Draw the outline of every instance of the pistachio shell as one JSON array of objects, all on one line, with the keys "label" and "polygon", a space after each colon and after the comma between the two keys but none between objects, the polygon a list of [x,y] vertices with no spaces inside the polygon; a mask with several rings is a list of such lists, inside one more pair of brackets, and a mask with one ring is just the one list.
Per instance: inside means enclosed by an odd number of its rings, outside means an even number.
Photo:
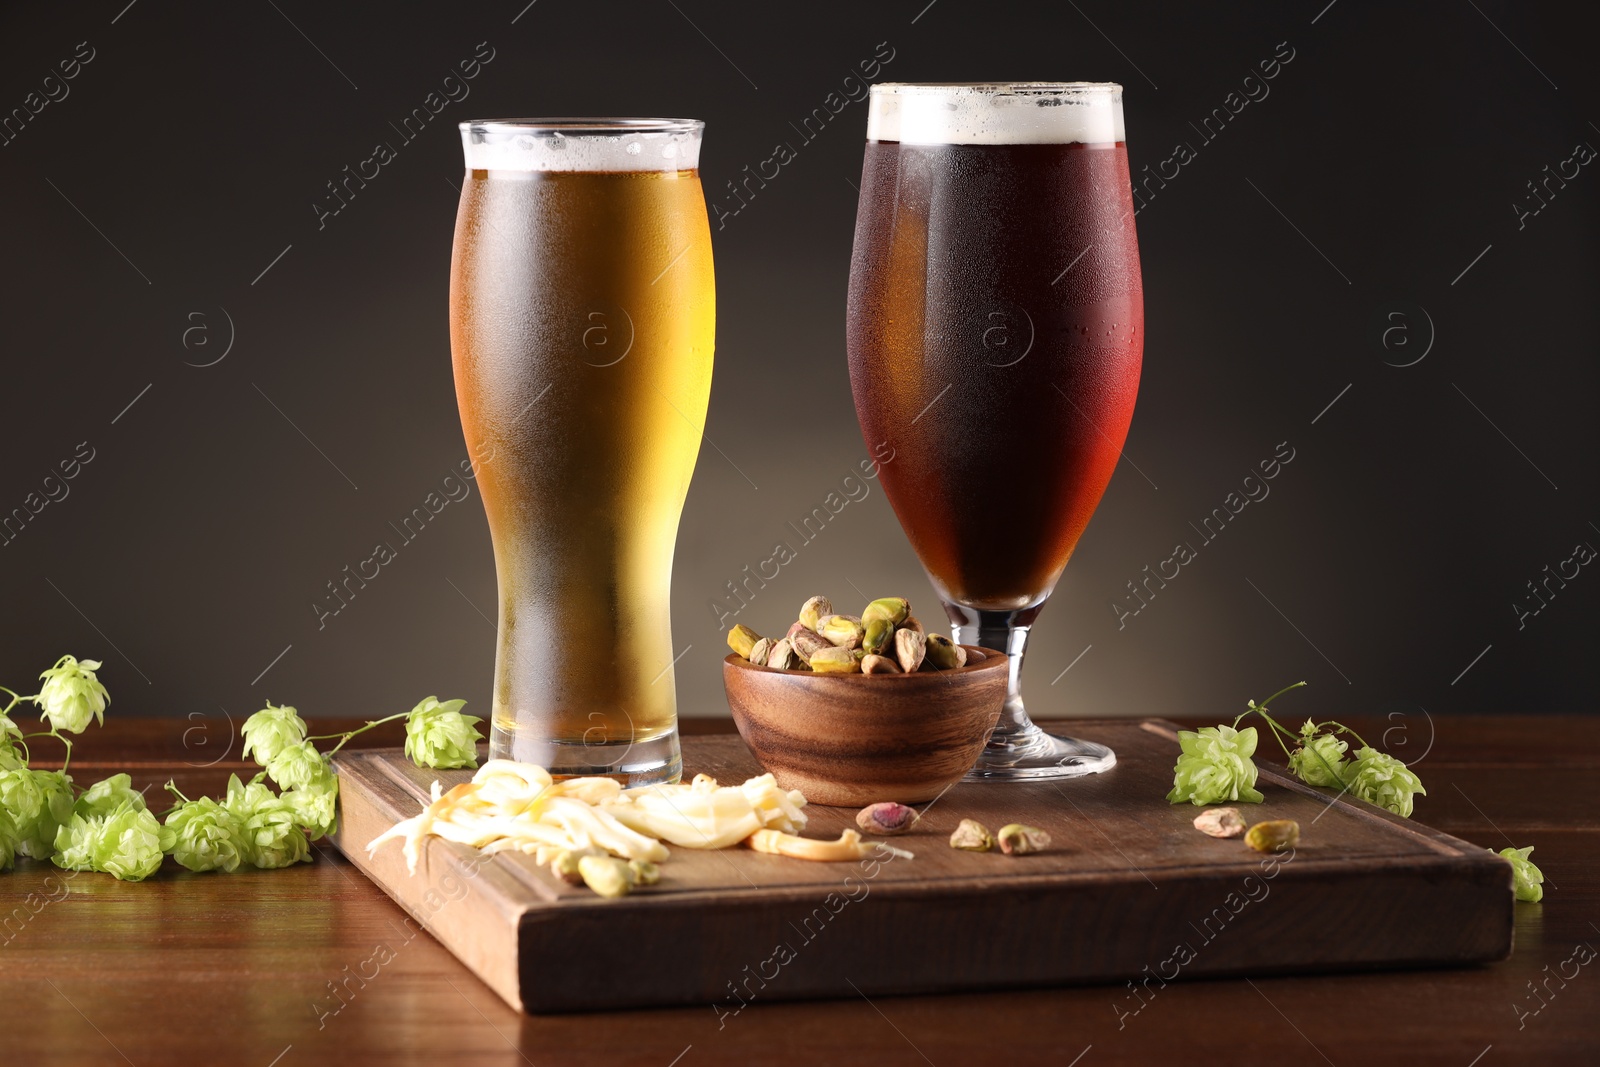
[{"label": "pistachio shell", "polygon": [[1236,838],[1245,832],[1245,823],[1238,809],[1230,807],[1206,809],[1192,821],[1195,828],[1208,835],[1219,838]]},{"label": "pistachio shell", "polygon": [[827,640],[811,630],[803,629],[797,633],[790,639],[792,647],[801,660],[809,664],[810,660],[814,654],[823,649],[833,647]]},{"label": "pistachio shell", "polygon": [[727,641],[730,648],[748,661],[751,652],[757,641],[761,640],[761,636],[747,626],[738,623],[728,633]]},{"label": "pistachio shell", "polygon": [[917,671],[925,658],[926,640],[924,635],[918,632],[901,629],[894,633],[895,656],[901,669],[908,673]]},{"label": "pistachio shell", "polygon": [[800,665],[802,661],[794,649],[790,639],[784,638],[775,643],[767,660],[766,666],[778,669],[794,669]]},{"label": "pistachio shell", "polygon": [[831,602],[828,597],[819,595],[809,598],[802,607],[798,615],[798,621],[809,629],[816,630],[822,618],[833,613]]},{"label": "pistachio shell", "polygon": [[1014,823],[1002,828],[995,837],[1001,850],[1008,855],[1020,855],[1042,851],[1051,844],[1051,836],[1040,828]]},{"label": "pistachio shell", "polygon": [[994,840],[987,828],[974,819],[963,819],[950,837],[950,847],[961,850],[980,852],[987,852],[993,848]]},{"label": "pistachio shell", "polygon": [[918,816],[916,810],[906,805],[894,802],[879,802],[862,809],[856,816],[856,822],[862,832],[882,836],[896,835],[904,833],[911,829]]}]

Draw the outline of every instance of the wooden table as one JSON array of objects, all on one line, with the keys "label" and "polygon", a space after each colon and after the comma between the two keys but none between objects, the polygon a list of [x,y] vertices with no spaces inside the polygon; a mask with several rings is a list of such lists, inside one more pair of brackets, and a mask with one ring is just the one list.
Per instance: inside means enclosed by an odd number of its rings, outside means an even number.
[{"label": "wooden table", "polygon": [[[801,1003],[755,1003],[720,1027],[711,1007],[529,1018],[514,1013],[426,934],[414,934],[397,907],[328,848],[313,863],[283,871],[195,875],[171,867],[143,884],[122,884],[100,874],[73,875],[27,860],[1,876],[0,947],[1,1064],[217,1064],[288,1067],[306,1063],[599,1064],[694,1067],[710,1064],[1012,1064],[1211,1063],[1539,1065],[1600,1063],[1600,963],[1593,963],[1600,936],[1600,717],[1493,717],[1407,723],[1405,756],[1428,750],[1418,767],[1430,793],[1417,804],[1417,819],[1484,846],[1531,845],[1548,879],[1544,903],[1517,905],[1516,953],[1505,963],[1466,969],[1174,983],[1141,1001],[1125,986]],[[220,792],[229,772],[242,771],[236,741],[219,762],[226,731],[187,720],[113,721],[86,734],[71,767],[79,785],[127,769],[138,787],[175,778],[186,793]],[[685,733],[730,731],[727,721],[687,721]],[[1351,724],[1373,739],[1394,724],[1355,720]],[[358,741],[394,745],[400,735],[386,727]],[[641,944],[640,967],[672,967]],[[313,732],[349,728],[324,721]]]}]

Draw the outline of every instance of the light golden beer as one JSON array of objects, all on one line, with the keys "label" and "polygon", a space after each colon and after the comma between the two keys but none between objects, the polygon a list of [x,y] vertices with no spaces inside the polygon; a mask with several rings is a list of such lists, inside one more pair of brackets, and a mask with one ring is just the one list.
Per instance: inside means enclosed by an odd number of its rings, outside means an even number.
[{"label": "light golden beer", "polygon": [[565,121],[539,124],[464,123],[468,160],[455,236],[451,288],[451,333],[457,398],[468,449],[481,460],[478,478],[492,536],[499,584],[499,636],[490,755],[535,763],[565,775],[610,774],[634,784],[677,779],[679,770],[669,590],[677,527],[703,433],[712,374],[715,298],[708,220],[696,164],[700,123],[616,123]]}]

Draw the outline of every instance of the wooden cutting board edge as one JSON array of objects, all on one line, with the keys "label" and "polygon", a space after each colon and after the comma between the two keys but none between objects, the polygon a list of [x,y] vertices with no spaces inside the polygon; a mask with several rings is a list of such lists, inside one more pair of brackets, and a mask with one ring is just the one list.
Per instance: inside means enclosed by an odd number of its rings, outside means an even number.
[{"label": "wooden cutting board edge", "polygon": [[[433,837],[424,842],[421,886],[407,873],[399,847],[390,846],[371,856],[361,846],[391,825],[393,814],[382,809],[375,798],[385,798],[393,811],[416,811],[427,798],[414,780],[404,778],[384,763],[384,750],[354,752],[338,762],[374,791],[371,799],[360,790],[341,791],[341,826],[333,841],[366,876],[382,887],[417,885],[415,893],[389,892],[417,923],[446,945],[487,984],[518,1010],[538,1012],[594,1010],[594,1000],[573,999],[537,980],[531,960],[557,958],[582,946],[575,930],[602,916],[622,917],[614,909],[623,904],[643,925],[690,913],[713,901],[721,908],[757,916],[816,903],[820,888],[813,884],[692,890],[611,901],[557,898],[538,877],[519,877],[510,865],[480,856],[474,849]],[[1462,905],[1491,893],[1505,894],[1504,922],[1481,928],[1460,946],[1463,965],[1502,959],[1511,952],[1510,869],[1491,852],[1347,796],[1338,798],[1297,781],[1285,768],[1260,762],[1260,774],[1277,786],[1330,803],[1426,846],[1432,855],[1389,867],[1386,877],[1447,879]],[[890,904],[965,906],[995,878],[976,877],[936,883],[892,882],[874,886],[874,894]],[[1103,883],[1104,874],[1053,871],[1036,876],[1006,870],[1007,886],[1024,893]],[[1148,871],[1153,885],[1191,881],[1198,876],[1221,883],[1237,877],[1249,864],[1227,863],[1175,866]],[[1197,975],[1292,973],[1307,970],[1313,961],[1289,960],[1267,965],[1206,961],[1188,972]],[[1348,959],[1319,959],[1311,969],[1337,971],[1441,964],[1437,957],[1364,959],[1358,954]],[[873,984],[883,994],[948,991],[948,981],[937,974],[923,978]],[[695,988],[670,997],[648,996],[639,1005],[709,1001],[708,990]],[[839,995],[835,990],[801,985],[785,991],[785,999],[811,999]],[[1178,726],[1165,720],[1147,719],[1139,727],[1176,743]],[[1092,984],[1109,980],[1105,975],[1052,975],[1050,984]],[[988,974],[982,988],[1035,987],[1039,980],[1027,978],[1012,983]],[[489,905],[499,914],[500,933],[486,936],[481,908]],[[1317,871],[1317,862],[1300,865],[1301,877]],[[1320,864],[1331,873],[1339,868],[1336,858]],[[607,1000],[605,1007],[625,1007],[629,1003]],[[470,896],[472,908],[453,906]]]}]

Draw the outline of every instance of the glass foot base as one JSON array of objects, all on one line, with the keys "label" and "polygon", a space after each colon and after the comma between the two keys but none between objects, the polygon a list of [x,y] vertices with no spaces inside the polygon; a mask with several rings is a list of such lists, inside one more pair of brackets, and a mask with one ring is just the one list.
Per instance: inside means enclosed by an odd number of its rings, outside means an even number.
[{"label": "glass foot base", "polygon": [[668,732],[644,741],[586,742],[580,739],[568,741],[534,737],[525,731],[505,730],[497,723],[491,732],[490,759],[508,759],[543,767],[557,780],[578,777],[607,777],[617,780],[626,788],[676,782],[681,778],[682,764],[677,726]]},{"label": "glass foot base", "polygon": [[1116,765],[1116,755],[1109,747],[1096,743],[1048,734],[1032,723],[1027,721],[1019,730],[1007,731],[1003,725],[990,740],[974,767],[965,777],[965,781],[982,781],[1069,778],[1104,772]]}]

